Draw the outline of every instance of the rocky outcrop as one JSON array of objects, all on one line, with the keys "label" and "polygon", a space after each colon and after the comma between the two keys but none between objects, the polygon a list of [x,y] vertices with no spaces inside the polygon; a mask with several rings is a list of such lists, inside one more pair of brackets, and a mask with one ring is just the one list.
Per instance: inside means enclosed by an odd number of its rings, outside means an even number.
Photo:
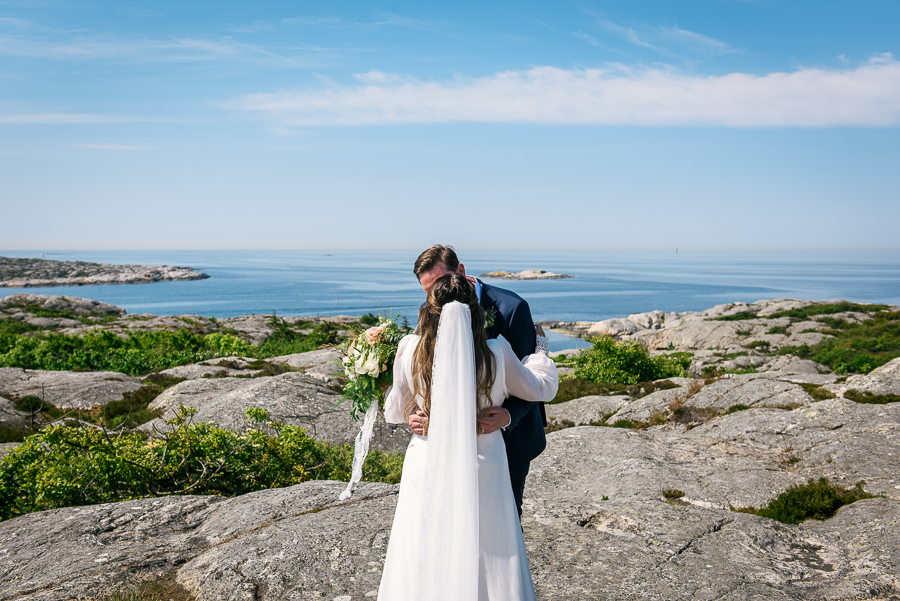
[{"label": "rocky outcrop", "polygon": [[0,393],[13,397],[36,396],[58,408],[88,410],[97,405],[104,405],[112,401],[120,400],[125,392],[133,391],[143,386],[142,380],[116,372],[81,372],[26,370],[19,368],[0,368]]},{"label": "rocky outcrop", "polygon": [[37,424],[41,422],[40,417],[33,415],[29,412],[17,410],[12,402],[5,398],[0,397],[0,430],[5,429],[22,429],[29,428],[32,424],[33,418]]},{"label": "rocky outcrop", "polygon": [[76,261],[57,261],[41,259],[0,257],[0,286],[13,288],[67,286],[129,284],[165,281],[179,281],[207,279],[208,275],[186,267],[168,266],[114,265]]},{"label": "rocky outcrop", "polygon": [[842,397],[847,390],[854,390],[863,393],[869,393],[875,395],[900,395],[900,358],[896,358],[882,366],[873,370],[867,374],[852,375],[843,382],[831,384],[825,388]]},{"label": "rocky outcrop", "polygon": [[[361,483],[348,504],[336,501],[344,483],[310,482],[288,488],[262,491],[230,499],[192,496],[140,500],[85,507],[74,507],[36,513],[0,523],[0,599],[41,601],[103,598],[126,585],[168,574],[189,561],[193,569],[184,571],[184,583],[202,599],[282,599],[284,587],[272,586],[295,577],[311,567],[308,577],[316,586],[298,590],[334,594],[329,585],[345,591],[371,585],[381,575],[372,571],[371,561],[382,558],[396,498],[395,485]],[[367,540],[373,527],[384,532],[380,540]],[[213,572],[208,583],[204,567]],[[247,562],[248,551],[258,559]],[[363,577],[354,581],[354,573]]]},{"label": "rocky outcrop", "polygon": [[702,376],[709,371],[744,371],[798,373],[825,373],[830,371],[826,366],[791,356],[771,356],[771,351],[790,346],[813,346],[830,337],[828,320],[841,320],[852,323],[871,319],[871,314],[861,309],[813,316],[803,319],[784,316],[772,317],[786,311],[817,305],[843,303],[847,301],[803,301],[792,299],[776,299],[745,303],[728,303],[700,312],[669,312],[655,311],[595,322],[540,322],[546,327],[574,336],[587,338],[605,336],[642,343],[655,353],[672,352],[691,352],[693,356],[689,373]]},{"label": "rocky outcrop", "polygon": [[538,280],[571,278],[575,276],[560,274],[543,270],[530,269],[519,272],[495,271],[482,274],[478,277],[484,278],[508,280]]},{"label": "rocky outcrop", "polygon": [[[689,430],[670,425],[644,431],[586,426],[549,433],[547,450],[532,463],[525,495],[523,526],[538,598],[567,600],[620,599],[889,599],[900,593],[900,484],[896,468],[900,447],[900,404],[876,407],[834,398],[791,411],[769,408],[750,409],[718,418]],[[363,483],[348,503],[336,502],[342,483],[310,482],[289,488],[261,491],[235,498],[187,497],[142,500],[37,513],[0,523],[0,599],[56,600],[92,597],[140,579],[171,573],[200,600],[371,599],[377,590],[395,506],[397,486]],[[867,490],[885,496],[845,506],[832,519],[792,526],[729,509],[763,505],[789,487],[820,476],[848,486],[865,479]],[[681,496],[665,502],[662,491],[679,489]]]},{"label": "rocky outcrop", "polygon": [[[160,394],[150,405],[150,409],[164,411],[162,418],[144,425],[141,429],[163,428],[162,420],[173,415],[174,410],[183,405],[197,408],[194,422],[215,422],[222,428],[240,430],[246,426],[245,410],[249,407],[260,407],[268,410],[271,419],[302,427],[314,438],[334,444],[352,443],[362,422],[350,418],[350,403],[340,403],[341,395],[339,387],[330,387],[319,375],[296,372],[270,377],[246,379],[230,377],[199,379],[182,382]],[[407,425],[388,424],[381,420],[376,426],[371,448],[389,451],[403,451],[408,445],[411,435]]]}]

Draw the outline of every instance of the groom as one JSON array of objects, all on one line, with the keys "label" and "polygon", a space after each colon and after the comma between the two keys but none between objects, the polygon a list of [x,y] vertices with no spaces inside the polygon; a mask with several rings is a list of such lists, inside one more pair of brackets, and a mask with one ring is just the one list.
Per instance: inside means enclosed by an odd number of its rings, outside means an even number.
[{"label": "groom", "polygon": [[[490,433],[500,429],[505,440],[511,482],[518,511],[521,517],[523,492],[531,460],[537,457],[546,447],[544,407],[542,403],[530,402],[514,397],[508,397],[501,407],[495,407],[478,420],[483,433]],[[493,339],[502,334],[520,359],[534,352],[536,344],[535,326],[527,302],[513,292],[486,284],[471,276],[467,277],[475,289],[480,304],[493,323],[487,331],[487,339]],[[448,246],[435,245],[421,253],[415,262],[413,270],[426,294],[435,281],[444,274],[455,271],[465,276],[464,264],[460,263],[453,248]],[[408,423],[415,434],[424,435],[424,415],[420,410],[410,416]]]}]

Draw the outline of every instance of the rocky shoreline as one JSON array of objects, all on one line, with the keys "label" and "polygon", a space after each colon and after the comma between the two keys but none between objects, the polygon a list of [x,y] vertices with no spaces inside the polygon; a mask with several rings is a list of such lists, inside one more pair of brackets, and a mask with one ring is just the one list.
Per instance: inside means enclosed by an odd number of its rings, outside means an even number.
[{"label": "rocky shoreline", "polygon": [[494,271],[478,275],[482,278],[508,280],[534,280],[561,279],[572,278],[572,275],[560,274],[543,270],[531,269],[518,272]]},{"label": "rocky shoreline", "polygon": [[59,261],[31,258],[16,258],[0,257],[0,288],[14,288],[134,284],[167,281],[188,281],[206,279],[211,277],[191,268],[175,266],[114,265],[77,261]]},{"label": "rocky shoreline", "polygon": [[[658,353],[693,352],[690,375],[615,394],[586,396],[545,406],[550,423],[547,449],[533,462],[527,483],[522,524],[538,598],[545,601],[612,599],[638,600],[865,599],[896,601],[900,596],[900,401],[881,404],[854,401],[852,391],[900,396],[900,357],[866,374],[844,376],[806,358],[763,353],[763,347],[778,348],[828,339],[835,320],[863,322],[873,317],[864,307],[824,316],[778,317],[786,311],[815,307],[817,301],[776,300],[721,305],[702,312],[637,314],[597,323],[547,323],[568,332],[641,341]],[[232,497],[176,496],[43,511],[0,522],[0,599],[56,600],[102,598],[146,580],[174,579],[197,601],[228,599],[362,601],[375,597],[397,500],[397,485],[364,482],[347,503],[337,501],[342,482],[314,481]],[[149,432],[180,405],[195,406],[198,419],[238,431],[246,406],[263,407],[285,423],[301,425],[316,439],[350,443],[360,424],[350,419],[348,404],[339,405],[340,371],[335,352],[326,349],[269,359],[291,371],[267,376],[261,364],[242,357],[220,358],[172,368],[163,375],[185,379],[159,395],[151,404],[163,417],[142,427]],[[0,397],[17,397],[42,391],[62,406],[102,405],[143,384],[141,379],[111,372],[54,372],[1,368]],[[82,320],[107,315],[106,321],[55,323],[54,330],[76,333],[102,327],[123,334],[136,328],[190,327],[212,332],[225,329],[258,342],[273,334],[264,315],[214,322],[198,316],[128,316],[119,308],[69,297]],[[833,518],[790,525],[735,510],[765,505],[791,487],[819,477],[848,488],[863,480],[866,491],[879,496],[842,507]],[[16,295],[0,307],[0,319],[43,319],[25,309],[32,304],[55,305],[61,297]],[[405,427],[378,422],[373,448],[402,451],[411,436]],[[0,419],[14,419],[10,402],[0,398]]]}]

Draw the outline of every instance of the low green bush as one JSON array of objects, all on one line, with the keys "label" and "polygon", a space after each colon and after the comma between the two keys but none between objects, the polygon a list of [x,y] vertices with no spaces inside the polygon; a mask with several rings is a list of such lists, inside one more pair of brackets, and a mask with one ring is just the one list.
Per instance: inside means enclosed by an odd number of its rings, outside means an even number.
[{"label": "low green bush", "polygon": [[844,312],[854,312],[873,313],[890,308],[888,305],[879,305],[861,304],[849,302],[839,302],[841,303],[818,304],[779,312],[766,316],[771,319],[774,318],[787,317],[798,319],[805,319],[812,316],[827,315]]},{"label": "low green bush", "polygon": [[900,355],[900,311],[880,311],[873,314],[871,318],[856,324],[847,323],[843,328],[831,331],[832,337],[812,346],[805,345],[780,348],[776,354],[790,354],[803,358],[807,358],[826,365],[836,373],[866,373]]},{"label": "low green bush", "polygon": [[804,390],[808,394],[816,401],[821,401],[833,398],[835,398],[834,394],[818,385],[809,383],[800,383],[800,385]]},{"label": "low green bush", "polygon": [[233,335],[220,333],[204,334],[187,329],[134,332],[121,336],[107,330],[93,330],[79,336],[48,332],[25,332],[0,334],[0,367],[20,367],[30,369],[84,371],[100,371],[109,370],[136,376],[164,370],[175,366],[202,361],[218,357],[241,356],[261,359],[314,350],[325,344],[334,344],[340,340],[340,327],[327,321],[302,332],[296,327],[273,317],[274,333],[257,347]]},{"label": "low green bush", "polygon": [[749,311],[742,311],[734,314],[718,317],[713,319],[719,321],[739,321],[743,320],[756,319],[758,318],[757,314]]},{"label": "low green bush", "polygon": [[[258,408],[248,409],[249,427],[243,433],[222,429],[213,424],[192,422],[195,409],[182,407],[167,422],[169,430],[150,437],[135,430],[118,434],[92,427],[51,426],[29,437],[0,461],[0,519],[58,507],[86,505],[147,497],[183,494],[213,494],[231,496],[263,489],[286,486],[317,479],[348,480],[351,472],[353,449],[351,445],[334,446],[308,437],[302,428],[277,422],[266,422],[276,433],[268,435],[257,426],[268,418],[267,412]],[[363,468],[365,480],[395,483],[400,479],[404,455],[370,451]]]},{"label": "low green bush", "polygon": [[618,342],[608,337],[591,339],[592,347],[583,350],[572,359],[573,373],[575,377],[603,384],[634,384],[672,377],[685,377],[690,363],[690,353],[680,353],[651,357],[647,349],[636,342]]},{"label": "low green bush", "polygon": [[873,498],[873,495],[866,493],[863,489],[865,482],[859,482],[853,488],[847,489],[831,484],[825,477],[818,480],[810,479],[806,484],[793,486],[762,508],[741,508],[736,511],[754,514],[788,524],[798,524],[809,519],[825,520],[831,517],[843,506],[862,499]]},{"label": "low green bush", "polygon": [[892,394],[875,394],[869,391],[861,391],[854,389],[845,391],[843,396],[848,399],[858,403],[869,404],[886,404],[900,402],[900,395]]}]

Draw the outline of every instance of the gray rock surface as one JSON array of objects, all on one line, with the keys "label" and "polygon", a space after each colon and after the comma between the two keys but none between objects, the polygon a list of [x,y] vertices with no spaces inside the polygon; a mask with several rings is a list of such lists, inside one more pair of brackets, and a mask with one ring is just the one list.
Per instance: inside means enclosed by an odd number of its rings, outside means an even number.
[{"label": "gray rock surface", "polygon": [[20,368],[0,368],[0,393],[9,396],[23,397],[30,395],[36,396],[57,407],[88,410],[97,405],[104,405],[112,401],[121,400],[123,393],[135,390],[144,385],[140,379],[115,372],[81,372],[24,370]]},{"label": "gray rock surface", "polygon": [[210,276],[185,267],[169,266],[112,265],[79,261],[61,261],[27,258],[12,258],[0,257],[0,287],[9,287],[13,288],[32,287],[71,286],[147,283],[162,281],[176,281],[205,279]]},{"label": "gray rock surface", "polygon": [[799,384],[768,378],[758,377],[754,374],[726,377],[705,386],[698,393],[686,400],[685,406],[726,411],[730,408],[739,405],[750,407],[794,407],[806,405],[814,402],[811,396],[805,392]]},{"label": "gray rock surface", "polygon": [[[270,418],[303,427],[314,438],[336,444],[352,443],[362,422],[351,419],[349,402],[338,405],[341,394],[330,388],[318,377],[297,372],[262,378],[216,378],[191,380],[182,382],[160,394],[150,405],[150,409],[160,409],[165,412],[162,418],[144,425],[142,429],[162,428],[161,420],[171,415],[181,405],[197,408],[196,422],[214,422],[227,429],[239,430],[246,426],[245,410],[249,407],[260,407],[269,411]],[[371,448],[392,451],[404,451],[411,437],[408,427],[379,421],[376,426]]]},{"label": "gray rock surface", "polygon": [[[687,431],[669,426],[642,431],[584,426],[550,433],[547,449],[532,465],[526,491],[523,523],[538,599],[583,600],[606,599],[712,600],[779,599],[892,599],[900,590],[900,479],[896,465],[900,450],[900,405],[875,406],[834,399],[791,411],[763,408],[733,413]],[[263,491],[235,498],[187,497],[142,500],[37,513],[0,523],[0,599],[58,600],[90,597],[136,580],[170,572],[200,600],[366,599],[377,590],[396,499],[394,486],[364,483],[347,505],[336,502],[341,483],[311,482],[289,488]],[[830,520],[790,526],[727,508],[765,504],[789,486],[822,476],[850,485],[864,478],[867,490],[887,496],[845,506]],[[685,494],[673,505],[662,500],[662,490],[679,489]]]},{"label": "gray rock surface", "polygon": [[[12,402],[7,399],[0,397],[0,428],[6,428],[21,429],[29,427],[32,417],[30,413],[17,410],[14,406]],[[39,416],[35,416],[37,424],[41,421]]]},{"label": "gray rock surface", "polygon": [[[306,567],[323,585],[314,592],[327,593],[330,587],[354,587],[353,574],[361,576],[356,582],[367,587],[381,575],[371,571],[370,560],[384,557],[384,540],[366,541],[373,527],[387,535],[393,514],[396,486],[362,482],[349,503],[341,504],[336,499],[345,484],[334,482],[310,482],[287,488],[262,491],[230,499],[193,496],[137,500],[111,504],[66,508],[31,514],[0,523],[0,598],[40,601],[101,598],[129,583],[161,576],[194,559],[188,566],[207,566],[209,557],[218,559],[213,566],[223,579],[206,583],[201,567],[182,568],[184,583],[197,592],[200,599],[283,598],[275,588],[267,597],[266,584],[282,578],[296,580]],[[235,549],[244,554],[240,565],[229,564],[225,557]],[[304,522],[337,528],[315,527],[303,530]],[[337,567],[330,574],[317,568],[327,565]],[[259,558],[248,563],[247,552]],[[328,507],[344,506],[333,514]],[[336,522],[328,523],[328,516],[336,516]],[[229,577],[236,572],[240,579]]]},{"label": "gray rock surface", "polygon": [[629,420],[635,422],[649,422],[655,414],[669,414],[669,409],[675,401],[682,399],[689,394],[689,387],[659,390],[636,400],[622,407],[613,415],[607,419],[607,424],[613,424],[620,420]]},{"label": "gray rock surface", "polygon": [[188,380],[207,378],[249,376],[254,376],[260,374],[261,370],[247,367],[254,359],[240,357],[225,357],[212,359],[198,363],[178,366],[164,370],[158,373],[167,376],[181,378]]},{"label": "gray rock surface", "polygon": [[486,278],[508,280],[538,280],[571,278],[575,276],[560,274],[544,270],[530,269],[519,272],[495,271],[482,274],[478,277]]},{"label": "gray rock surface", "polygon": [[563,423],[566,419],[577,425],[585,425],[594,422],[601,422],[603,418],[619,410],[630,403],[631,397],[626,395],[608,396],[596,396],[592,395],[560,403],[545,405],[546,412],[549,422]]},{"label": "gray rock surface", "polygon": [[319,378],[329,384],[336,384],[335,378],[344,374],[341,362],[342,355],[334,349],[321,349],[314,351],[276,357],[267,360],[271,363],[288,365],[293,368],[302,370],[305,374]]}]

